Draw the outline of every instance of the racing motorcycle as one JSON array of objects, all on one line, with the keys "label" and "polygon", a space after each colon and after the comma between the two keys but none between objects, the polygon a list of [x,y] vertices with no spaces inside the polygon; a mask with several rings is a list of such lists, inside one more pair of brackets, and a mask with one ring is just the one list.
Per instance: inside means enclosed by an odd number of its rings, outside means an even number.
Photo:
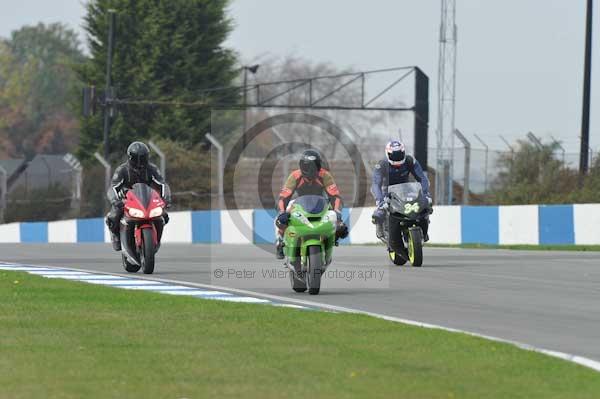
[{"label": "racing motorcycle", "polygon": [[163,215],[165,211],[166,204],[159,194],[148,185],[141,183],[133,184],[131,189],[126,192],[124,200],[124,215],[120,223],[120,237],[122,249],[122,260],[125,271],[133,273],[138,272],[141,268],[144,274],[152,274],[155,266],[155,255],[159,249],[164,225]]},{"label": "racing motorcycle", "polygon": [[384,212],[383,236],[379,237],[387,246],[390,260],[396,265],[402,265],[409,261],[412,266],[421,267],[423,260],[423,233],[419,223],[426,219],[431,212],[428,200],[423,194],[420,183],[411,182],[389,186],[387,195],[383,206]]},{"label": "racing motorcycle", "polygon": [[335,211],[331,210],[329,203],[324,197],[316,195],[307,195],[298,198],[292,203],[289,209],[290,217],[284,236],[284,253],[286,257],[286,266],[290,271],[290,281],[292,289],[297,292],[304,292],[308,289],[309,294],[315,295],[320,293],[321,279],[327,267],[332,262],[332,255],[336,237],[337,215]]}]

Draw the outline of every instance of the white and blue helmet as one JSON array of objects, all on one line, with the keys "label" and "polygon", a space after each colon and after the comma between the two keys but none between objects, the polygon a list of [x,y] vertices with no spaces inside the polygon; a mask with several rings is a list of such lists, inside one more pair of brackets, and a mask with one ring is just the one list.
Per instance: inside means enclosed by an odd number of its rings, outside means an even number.
[{"label": "white and blue helmet", "polygon": [[406,156],[405,147],[403,143],[397,140],[392,140],[387,143],[385,149],[386,156],[389,163],[393,166],[398,166],[402,165],[405,161]]}]

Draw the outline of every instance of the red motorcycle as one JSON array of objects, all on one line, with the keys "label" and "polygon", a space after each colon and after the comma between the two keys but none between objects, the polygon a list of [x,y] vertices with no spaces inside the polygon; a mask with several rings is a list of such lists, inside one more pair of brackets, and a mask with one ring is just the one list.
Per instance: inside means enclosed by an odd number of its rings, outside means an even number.
[{"label": "red motorcycle", "polygon": [[166,204],[159,194],[148,185],[141,183],[137,183],[127,192],[124,201],[124,215],[120,224],[120,237],[122,249],[122,259],[124,268],[128,272],[135,273],[141,268],[144,274],[152,274],[155,266],[155,255],[160,247],[161,238],[164,226],[164,216]]}]

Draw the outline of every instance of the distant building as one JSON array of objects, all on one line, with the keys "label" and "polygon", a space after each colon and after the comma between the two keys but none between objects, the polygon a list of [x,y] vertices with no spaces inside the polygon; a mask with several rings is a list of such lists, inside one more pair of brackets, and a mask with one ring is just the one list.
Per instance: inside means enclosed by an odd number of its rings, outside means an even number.
[{"label": "distant building", "polygon": [[54,185],[58,185],[70,191],[73,186],[75,168],[79,167],[78,162],[69,154],[65,155],[38,155],[29,162],[23,159],[18,159],[0,160],[0,165],[6,169],[8,177],[8,196],[11,197],[11,192],[17,191],[22,195],[30,192],[36,190],[44,189]]}]

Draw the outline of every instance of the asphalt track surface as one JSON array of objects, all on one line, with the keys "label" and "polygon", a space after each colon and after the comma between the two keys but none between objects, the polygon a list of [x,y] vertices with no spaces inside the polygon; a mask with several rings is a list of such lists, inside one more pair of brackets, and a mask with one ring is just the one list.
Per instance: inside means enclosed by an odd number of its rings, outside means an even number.
[{"label": "asphalt track surface", "polygon": [[[317,296],[292,292],[288,279],[271,273],[283,270],[281,262],[263,248],[249,245],[172,245],[163,245],[159,253],[154,276],[159,278],[245,289],[261,293],[351,308],[458,329],[521,342],[540,347],[600,360],[600,253],[583,252],[480,250],[426,248],[424,267],[418,268],[392,266],[387,260],[385,249],[379,246],[348,246],[336,248],[333,262],[323,280],[321,294]],[[114,273],[123,273],[119,254],[113,252],[108,244],[1,244],[0,261],[37,265],[59,266]]]}]

